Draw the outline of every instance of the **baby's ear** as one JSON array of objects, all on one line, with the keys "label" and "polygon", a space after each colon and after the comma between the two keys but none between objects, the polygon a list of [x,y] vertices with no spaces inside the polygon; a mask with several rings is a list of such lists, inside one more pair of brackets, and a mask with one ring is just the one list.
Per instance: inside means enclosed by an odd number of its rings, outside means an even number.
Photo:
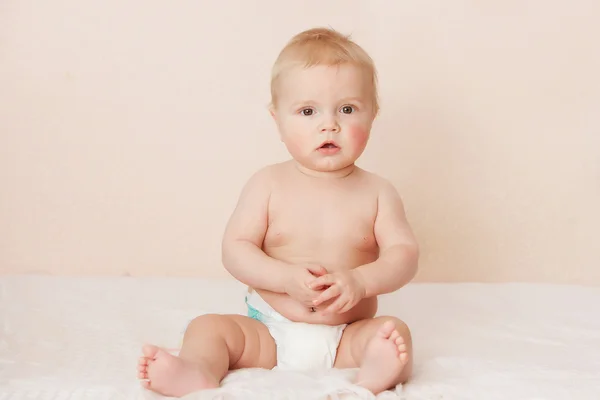
[{"label": "baby's ear", "polygon": [[274,106],[271,103],[268,108],[269,110],[269,112],[272,118],[276,121],[276,114]]},{"label": "baby's ear", "polygon": [[272,104],[270,105],[269,106],[269,112],[275,123],[278,129],[279,137],[281,142],[282,141],[283,143],[283,137],[281,136],[281,132],[279,128],[279,124],[277,118],[276,110]]}]

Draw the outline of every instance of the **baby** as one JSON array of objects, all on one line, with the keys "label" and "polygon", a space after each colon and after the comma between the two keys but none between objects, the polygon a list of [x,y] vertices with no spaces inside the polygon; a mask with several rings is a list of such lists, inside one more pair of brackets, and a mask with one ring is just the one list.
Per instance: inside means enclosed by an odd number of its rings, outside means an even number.
[{"label": "baby", "polygon": [[367,145],[372,124],[378,112],[377,77],[372,60],[362,48],[346,37],[331,29],[309,29],[295,36],[281,52],[273,68],[271,86],[272,103],[270,110],[282,140],[291,156],[291,160],[266,167],[255,173],[246,184],[226,228],[222,243],[222,257],[225,268],[237,279],[249,287],[246,297],[248,316],[211,314],[198,317],[187,326],[179,356],[175,356],[154,345],[144,345],[137,371],[144,387],[166,396],[181,397],[192,392],[218,387],[228,371],[243,368],[314,370],[333,368],[359,368],[353,382],[377,394],[407,380],[412,370],[411,334],[405,323],[394,317],[376,317],[378,295],[392,292],[406,285],[415,275],[418,262],[418,245],[406,219],[403,204],[394,186],[384,179],[354,165]]}]

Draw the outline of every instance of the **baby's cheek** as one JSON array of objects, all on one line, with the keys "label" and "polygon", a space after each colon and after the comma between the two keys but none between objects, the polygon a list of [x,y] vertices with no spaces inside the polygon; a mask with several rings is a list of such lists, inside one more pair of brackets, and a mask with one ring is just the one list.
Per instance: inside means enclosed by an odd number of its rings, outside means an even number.
[{"label": "baby's cheek", "polygon": [[349,130],[349,135],[352,141],[355,146],[361,148],[365,146],[368,140],[369,136],[368,130],[361,126],[351,126]]},{"label": "baby's cheek", "polygon": [[300,154],[302,148],[301,143],[298,143],[298,140],[292,140],[294,139],[290,140],[287,140],[286,143],[288,150],[292,155],[292,156],[296,156]]},{"label": "baby's cheek", "polygon": [[288,150],[295,156],[307,151],[305,150],[310,147],[308,142],[306,138],[305,138],[300,135],[292,134],[287,136],[285,140]]}]

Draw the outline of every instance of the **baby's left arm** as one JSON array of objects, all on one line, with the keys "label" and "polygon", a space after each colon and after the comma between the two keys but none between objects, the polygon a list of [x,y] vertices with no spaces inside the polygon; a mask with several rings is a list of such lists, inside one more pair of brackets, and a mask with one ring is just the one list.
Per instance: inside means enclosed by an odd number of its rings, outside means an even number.
[{"label": "baby's left arm", "polygon": [[412,280],[416,273],[418,264],[419,250],[418,245],[406,218],[403,204],[399,195],[394,187],[385,180],[378,195],[378,210],[374,227],[374,234],[380,250],[378,259],[373,262],[363,265],[351,270],[344,270],[324,275],[314,279],[309,286],[314,289],[322,286],[329,287],[314,301],[315,307],[335,297],[339,297],[323,312],[345,312],[352,308],[363,298],[392,292],[402,287]]},{"label": "baby's left arm", "polygon": [[354,270],[364,285],[365,297],[370,297],[392,292],[404,286],[414,278],[418,267],[419,249],[418,244],[406,217],[403,203],[396,189],[391,183],[384,181],[378,197],[378,213],[375,221],[374,232],[380,251],[379,258],[374,262],[360,266]]}]

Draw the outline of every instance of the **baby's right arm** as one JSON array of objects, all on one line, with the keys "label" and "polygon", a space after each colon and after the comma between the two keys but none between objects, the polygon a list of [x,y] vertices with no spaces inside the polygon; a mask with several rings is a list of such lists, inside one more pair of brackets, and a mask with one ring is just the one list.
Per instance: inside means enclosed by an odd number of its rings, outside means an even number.
[{"label": "baby's right arm", "polygon": [[222,242],[222,260],[225,268],[237,279],[248,286],[280,293],[284,292],[284,278],[283,274],[286,264],[267,256],[262,250],[262,243],[266,233],[268,205],[271,188],[271,180],[269,168],[265,168],[260,170],[251,177],[242,190],[237,204],[227,224]]},{"label": "baby's right arm", "polygon": [[304,281],[312,280],[316,276],[322,275],[327,272],[323,267],[308,265],[301,266],[291,265],[268,256],[262,251],[262,244],[267,231],[269,198],[271,193],[272,178],[270,168],[266,167],[254,174],[245,185],[239,199],[226,228],[222,242],[222,258],[224,266],[233,276],[241,282],[253,288],[266,290],[278,293],[286,293],[303,302],[309,302],[319,294],[308,288]]},{"label": "baby's right arm", "polygon": [[328,271],[321,266],[312,264],[294,265],[269,257],[262,249],[262,244],[267,231],[269,199],[271,192],[272,178],[270,168],[264,168],[253,175],[243,189],[236,207],[227,224],[222,243],[222,254],[223,264],[229,273],[239,281],[253,288],[266,290],[277,293],[284,293],[306,305],[311,306],[314,299],[322,292],[324,288],[310,289],[307,284],[317,276],[325,275]]}]

